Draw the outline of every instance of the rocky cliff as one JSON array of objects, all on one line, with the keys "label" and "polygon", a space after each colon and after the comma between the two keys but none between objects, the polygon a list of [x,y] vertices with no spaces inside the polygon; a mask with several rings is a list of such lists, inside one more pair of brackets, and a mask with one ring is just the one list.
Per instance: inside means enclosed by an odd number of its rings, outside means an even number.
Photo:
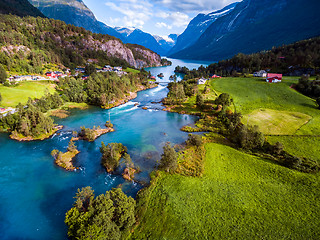
[{"label": "rocky cliff", "polygon": [[141,68],[155,66],[161,66],[161,57],[156,53],[148,49],[138,45],[123,44],[120,40],[116,39],[105,41],[101,41],[91,37],[88,39],[82,39],[82,44],[88,48],[88,49],[97,51],[101,50],[107,53],[108,56],[113,57],[119,58],[126,61],[132,66],[136,68]]}]

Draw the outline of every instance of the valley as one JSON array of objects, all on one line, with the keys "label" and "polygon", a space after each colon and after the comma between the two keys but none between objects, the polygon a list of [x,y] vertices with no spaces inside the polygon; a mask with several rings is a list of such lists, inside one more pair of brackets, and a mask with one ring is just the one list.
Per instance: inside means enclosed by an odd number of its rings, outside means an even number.
[{"label": "valley", "polygon": [[26,239],[34,240],[89,239],[156,239],[320,239],[320,154],[320,32],[319,1],[285,0],[249,0],[235,1],[201,0],[193,2],[110,0],[104,2],[95,0],[0,0],[0,222],[1,240]]}]

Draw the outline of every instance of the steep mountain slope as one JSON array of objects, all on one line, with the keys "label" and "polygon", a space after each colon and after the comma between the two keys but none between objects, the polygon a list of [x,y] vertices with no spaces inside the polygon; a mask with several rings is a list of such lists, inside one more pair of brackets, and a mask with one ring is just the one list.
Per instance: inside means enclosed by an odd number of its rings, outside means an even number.
[{"label": "steep mountain slope", "polygon": [[320,35],[320,28],[316,27],[320,25],[320,16],[318,12],[320,8],[320,1],[314,0],[305,1],[301,0],[245,0],[240,3],[228,14],[218,19],[204,32],[196,43],[189,47],[172,55],[170,57],[189,59],[214,60],[212,61],[229,58],[240,52],[245,53],[251,53],[260,51],[270,49],[274,46],[278,46]]},{"label": "steep mountain slope", "polygon": [[179,34],[169,34],[171,35],[167,36],[175,42],[177,42],[177,40],[179,36]]},{"label": "steep mountain slope", "polygon": [[102,31],[99,23],[96,19],[94,15],[88,7],[84,3],[82,0],[28,0],[36,7],[45,15],[50,18],[64,21],[65,23],[74,25],[80,27],[82,27],[95,33],[102,33]]},{"label": "steep mountain slope", "polygon": [[193,19],[191,21],[188,25],[184,32],[178,37],[176,45],[170,50],[169,54],[172,54],[182,50],[190,46],[195,43],[210,25],[218,19],[226,15],[232,11],[236,6],[239,3],[237,2],[227,6],[220,10],[207,14],[199,14]]},{"label": "steep mountain slope", "polygon": [[120,40],[124,41],[124,37],[113,28],[109,26],[102,22],[98,21],[101,31],[100,29],[100,33],[107,34],[111,36],[113,36],[120,39]]},{"label": "steep mountain slope", "polygon": [[45,17],[40,11],[27,1],[29,0],[0,0],[0,14],[11,14],[23,17],[24,16],[31,16],[38,17],[36,16]]},{"label": "steep mountain slope", "polygon": [[88,59],[95,59],[101,67],[106,64],[115,65],[132,66],[138,68],[152,66],[161,66],[161,57],[150,50],[138,45],[125,45],[118,39],[109,35],[95,34],[82,28],[76,27],[72,25],[68,25],[61,21],[52,19],[28,17],[22,19],[16,16],[0,14],[0,21],[1,25],[0,32],[0,63],[10,68],[13,63],[22,68],[30,61],[30,69],[49,63],[62,64],[68,67],[84,66]]},{"label": "steep mountain slope", "polygon": [[163,37],[155,35],[153,35],[153,36],[158,43],[165,51],[164,55],[166,55],[172,48],[175,45],[177,38],[178,35],[176,34],[171,34],[167,37]]}]

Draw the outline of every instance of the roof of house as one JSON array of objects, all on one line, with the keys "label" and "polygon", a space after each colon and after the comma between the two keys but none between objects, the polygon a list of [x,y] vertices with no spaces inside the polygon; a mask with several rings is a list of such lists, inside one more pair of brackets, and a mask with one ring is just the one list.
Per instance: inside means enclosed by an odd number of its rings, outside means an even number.
[{"label": "roof of house", "polygon": [[277,78],[275,77],[279,78],[282,78],[282,74],[280,74],[268,73],[267,76],[267,78]]}]

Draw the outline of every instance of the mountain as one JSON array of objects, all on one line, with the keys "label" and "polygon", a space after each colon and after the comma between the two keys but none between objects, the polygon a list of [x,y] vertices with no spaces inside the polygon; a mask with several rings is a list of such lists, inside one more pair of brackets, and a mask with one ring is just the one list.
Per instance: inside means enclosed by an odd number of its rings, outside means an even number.
[{"label": "mountain", "polygon": [[122,35],[113,28],[109,26],[102,22],[98,21],[100,28],[100,33],[107,34],[111,36],[113,36],[120,39],[120,40],[124,41],[125,39]]},{"label": "mountain", "polygon": [[175,42],[177,42],[177,40],[179,36],[179,34],[169,34],[171,35],[167,36]]},{"label": "mountain", "polygon": [[116,30],[123,37],[119,38],[121,39],[126,43],[136,44],[141,45],[163,56],[167,54],[174,44],[169,43],[162,38],[158,36],[154,36],[139,29],[133,28],[125,28],[117,27],[113,29]]},{"label": "mountain", "polygon": [[0,0],[0,14],[11,14],[16,15],[21,17],[28,16],[41,17],[45,17],[41,12],[26,0]]},{"label": "mountain", "polygon": [[284,44],[289,44],[301,40],[320,35],[320,19],[319,11],[320,7],[320,1],[316,0],[302,1],[304,0],[245,0],[237,4],[237,5],[232,11],[213,22],[201,36],[193,45],[171,55],[170,57],[188,59],[197,59],[214,61],[229,58],[240,52],[247,54],[270,49],[274,46],[280,46]]},{"label": "mountain", "polygon": [[113,28],[97,20],[91,10],[86,6],[82,0],[28,0],[36,7],[45,15],[50,18],[64,21],[65,23],[74,25],[80,27],[82,27],[95,33],[99,33],[106,34],[116,37],[122,40],[123,42],[128,43],[141,45],[161,55],[165,55],[171,47],[166,46],[162,47],[151,34],[146,33],[138,29],[120,28]]},{"label": "mountain", "polygon": [[82,0],[29,0],[31,4],[40,10],[47,17],[63,21],[68,24],[71,24],[80,27],[82,27],[95,33],[103,33],[100,25],[91,11],[84,3]]},{"label": "mountain", "polygon": [[52,64],[63,65],[67,67],[72,68],[79,66],[84,66],[90,60],[95,62],[100,66],[108,65],[117,66],[121,65],[125,67],[130,66],[137,68],[157,66],[161,66],[161,56],[142,46],[125,44],[120,40],[112,36],[93,33],[83,28],[73,26],[54,19],[28,17],[22,18],[12,15],[4,15],[0,14],[0,22],[2,27],[0,30],[0,35],[4,36],[0,42],[0,54],[2,57],[0,64],[6,65],[6,69],[10,69],[14,72],[27,72],[38,71],[43,65]]},{"label": "mountain", "polygon": [[162,55],[166,55],[172,48],[175,44],[178,36],[178,34],[171,34],[167,37],[165,37],[154,35],[153,36],[160,46],[164,49],[165,53]]},{"label": "mountain", "polygon": [[190,46],[195,43],[210,25],[218,19],[226,15],[235,8],[238,3],[239,2],[237,2],[227,6],[220,10],[207,14],[198,14],[195,18],[191,20],[184,32],[177,38],[177,42],[175,46],[170,50],[169,54],[172,54],[182,50]]}]

